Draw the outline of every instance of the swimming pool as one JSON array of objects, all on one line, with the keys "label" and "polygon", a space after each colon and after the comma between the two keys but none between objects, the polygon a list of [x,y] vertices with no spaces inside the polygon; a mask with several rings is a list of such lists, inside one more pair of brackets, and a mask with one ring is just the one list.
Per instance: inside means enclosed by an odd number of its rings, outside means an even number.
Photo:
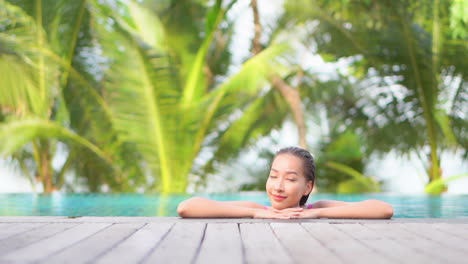
[{"label": "swimming pool", "polygon": [[[193,195],[169,195],[147,194],[67,194],[55,193],[50,195],[38,194],[22,194],[0,194],[0,216],[177,216],[176,210],[178,203]],[[394,207],[394,218],[468,218],[468,195],[443,195],[439,197],[435,197],[424,195],[376,194],[342,195],[330,194],[314,194],[309,198],[309,202],[324,199],[333,199],[345,201],[359,201],[367,199],[378,199],[391,203]],[[196,195],[219,200],[247,200],[254,201],[266,205],[270,204],[264,192],[248,192],[246,193],[224,194],[204,194]]]}]

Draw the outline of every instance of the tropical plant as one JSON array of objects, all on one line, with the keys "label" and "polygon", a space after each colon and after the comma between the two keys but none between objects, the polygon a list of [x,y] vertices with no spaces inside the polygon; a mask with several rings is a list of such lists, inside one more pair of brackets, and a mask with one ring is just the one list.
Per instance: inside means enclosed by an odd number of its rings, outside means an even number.
[{"label": "tropical plant", "polygon": [[[16,158],[26,174],[31,170],[41,179],[47,192],[63,185],[65,172],[73,169],[78,177],[84,177],[90,190],[98,192],[104,183],[112,190],[132,190],[146,182],[145,175],[150,174],[151,189],[166,192],[184,192],[187,185],[187,178],[201,149],[208,141],[236,111],[256,102],[255,97],[260,93],[262,85],[279,64],[274,60],[287,49],[285,45],[274,45],[245,63],[238,73],[222,81],[215,80],[227,71],[227,66],[214,68],[212,50],[218,50],[220,42],[212,44],[221,22],[234,1],[223,6],[221,1],[216,1],[208,11],[201,3],[179,2],[158,2],[152,9],[133,1],[102,2],[98,1],[75,1],[73,5],[62,1],[12,1],[0,3],[9,12],[1,28],[1,40],[8,49],[2,55],[4,69],[14,61],[11,54],[22,59],[19,67],[10,67],[0,86],[6,91],[0,98],[3,119],[1,139],[10,143],[2,145],[2,154]],[[63,154],[66,158],[62,168],[54,172],[51,164],[56,149],[57,139],[63,139],[68,144]],[[85,153],[90,150],[105,162],[100,162]],[[30,154],[28,142],[32,142],[33,153]],[[197,30],[186,29],[189,24]],[[200,25],[205,28],[200,36]],[[34,157],[35,162],[25,161]]]},{"label": "tropical plant", "polygon": [[435,181],[433,181],[425,187],[425,191],[426,193],[435,195],[439,194],[445,190],[448,182],[468,177],[468,173],[463,173],[465,174],[461,174],[452,176],[445,178],[441,178]]},{"label": "tropical plant", "polygon": [[[55,189],[58,183],[63,180],[66,166],[56,171],[51,164],[57,152],[58,140],[66,143],[69,149],[76,147],[82,149],[82,154],[93,156],[94,160],[113,170],[109,156],[93,143],[72,130],[69,125],[69,110],[64,99],[63,91],[72,79],[78,82],[85,82],[71,66],[76,47],[76,41],[82,21],[85,1],[75,1],[71,4],[67,1],[38,1],[0,1],[0,15],[1,19],[0,30],[0,85],[0,109],[2,113],[2,120],[0,132],[0,152],[4,158],[10,156],[18,161],[25,175],[30,175],[31,182],[38,180],[43,183],[44,191],[49,192]],[[33,170],[33,176],[28,172]],[[75,155],[75,159],[80,157]]]},{"label": "tropical plant", "polygon": [[[184,192],[195,160],[203,147],[210,145],[209,136],[213,137],[233,114],[251,104],[256,105],[255,96],[259,94],[269,75],[275,72],[279,64],[275,59],[286,51],[286,45],[273,45],[244,63],[239,72],[224,80],[210,85],[207,81],[206,58],[220,23],[234,1],[223,6],[221,1],[216,1],[205,15],[205,28],[202,38],[189,44],[197,49],[188,49],[186,41],[193,32],[188,32],[189,36],[185,35],[185,31],[177,26],[183,26],[173,21],[174,17],[161,15],[135,2],[118,5],[114,8],[95,4],[95,26],[103,54],[110,59],[107,63],[102,83],[107,95],[105,99],[112,111],[112,122],[124,142],[134,143],[145,163],[157,180],[153,184],[152,189],[164,192]],[[159,8],[167,8],[165,14],[189,10],[196,4],[175,2]]]},{"label": "tropical plant", "polygon": [[404,153],[415,151],[427,155],[429,182],[440,178],[439,168],[441,150],[461,146],[466,150],[466,128],[466,119],[462,113],[466,112],[466,87],[467,51],[466,38],[460,39],[460,33],[455,34],[455,27],[450,26],[451,5],[450,1],[378,1],[362,1],[352,2],[346,1],[317,1],[312,3],[305,1],[286,1],[286,12],[293,21],[307,25],[311,33],[308,41],[313,41],[318,53],[334,60],[345,58],[351,61],[350,74],[360,81],[354,86],[361,99],[343,106],[342,118],[348,126],[354,126],[365,137],[370,150],[382,153],[394,150]]}]

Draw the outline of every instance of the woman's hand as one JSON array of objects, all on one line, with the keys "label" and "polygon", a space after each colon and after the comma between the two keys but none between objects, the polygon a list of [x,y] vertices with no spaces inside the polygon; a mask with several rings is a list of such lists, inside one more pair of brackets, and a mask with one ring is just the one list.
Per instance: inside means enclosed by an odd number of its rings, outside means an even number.
[{"label": "woman's hand", "polygon": [[319,215],[320,209],[308,209],[304,210],[297,215],[292,217],[293,218],[300,218],[315,219],[319,218]]},{"label": "woman's hand", "polygon": [[285,219],[298,218],[299,214],[304,211],[302,208],[289,208],[280,210],[272,208],[273,207],[267,207],[263,210],[261,209],[256,211],[253,217],[254,218],[258,218],[279,219]]}]

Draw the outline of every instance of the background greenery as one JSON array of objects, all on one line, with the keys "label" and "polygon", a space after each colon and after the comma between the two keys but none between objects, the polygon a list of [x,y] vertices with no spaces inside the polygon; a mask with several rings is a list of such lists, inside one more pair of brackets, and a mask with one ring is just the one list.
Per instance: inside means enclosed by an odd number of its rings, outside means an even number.
[{"label": "background greenery", "polygon": [[[148,0],[143,1],[53,0],[0,0],[0,155],[27,177],[33,186],[40,182],[44,191],[67,190],[132,192],[136,191],[185,192],[190,185],[205,186],[224,164],[230,163],[289,122],[297,126],[297,145],[307,148],[316,156],[319,177],[316,184],[320,191],[347,193],[381,191],[381,182],[362,174],[371,157],[393,151],[399,154],[417,153],[427,170],[427,192],[437,194],[447,189],[444,181],[467,177],[462,175],[443,179],[440,161],[442,151],[452,151],[468,158],[467,116],[468,110],[468,1],[362,0],[321,1],[283,0],[280,14],[267,24],[260,15],[268,1]],[[252,11],[251,34],[240,34],[234,30],[237,20],[229,13],[242,3],[249,3],[248,13]],[[334,72],[322,73],[308,66],[304,59],[313,55],[341,68]],[[252,183],[241,186],[242,190],[262,189],[268,165],[263,168],[251,168]],[[313,142],[307,142],[311,122],[328,128]],[[247,53],[235,46],[234,37],[250,36],[251,46]],[[275,149],[264,147],[256,152],[267,161],[273,156]]]}]

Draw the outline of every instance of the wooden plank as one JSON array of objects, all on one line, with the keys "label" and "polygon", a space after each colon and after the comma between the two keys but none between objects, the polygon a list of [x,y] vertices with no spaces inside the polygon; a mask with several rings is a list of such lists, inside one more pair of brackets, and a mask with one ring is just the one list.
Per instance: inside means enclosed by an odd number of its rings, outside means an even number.
[{"label": "wooden plank", "polygon": [[109,263],[139,263],[146,256],[150,253],[152,249],[156,247],[164,238],[174,225],[173,223],[151,223],[146,225],[133,234],[128,238],[103,256],[96,262],[100,264]]},{"label": "wooden plank", "polygon": [[[0,241],[0,256],[6,255],[8,253],[13,251],[24,247],[28,245],[49,237],[68,229],[78,224],[66,223],[54,223],[52,224],[44,225],[16,235],[12,237]],[[30,227],[28,223],[27,225]]]},{"label": "wooden plank", "polygon": [[335,227],[357,240],[361,243],[385,256],[389,259],[399,263],[434,263],[434,259],[425,254],[411,249],[398,243],[397,242],[386,237],[384,233],[385,232],[369,229],[366,224],[346,224],[342,225],[335,225]]},{"label": "wooden plank", "polygon": [[322,245],[317,239],[313,237],[298,223],[271,223],[270,225],[278,238],[283,245],[288,251],[296,263],[311,263],[311,261],[318,263],[346,263],[341,260],[328,248]]},{"label": "wooden plank", "polygon": [[463,239],[468,240],[468,229],[462,228],[459,227],[463,225],[457,225],[442,223],[436,223],[431,225],[435,226],[434,227],[443,232],[459,237]]},{"label": "wooden plank", "polygon": [[204,235],[206,224],[202,223],[176,223],[169,233],[153,252],[145,259],[144,263],[191,263],[194,259]]},{"label": "wooden plank", "polygon": [[273,232],[269,224],[257,223],[247,223],[243,224],[240,224],[240,232],[243,245],[245,252],[245,259],[247,263],[292,263],[293,261],[286,250],[281,244]]},{"label": "wooden plank", "polygon": [[358,264],[367,263],[391,263],[393,262],[361,243],[357,240],[337,228],[338,224],[310,223],[301,224],[310,234],[321,242],[325,246],[334,252],[342,260],[346,263],[360,263]]},{"label": "wooden plank", "polygon": [[15,226],[20,226],[19,224],[15,223],[0,223],[0,240],[4,238],[8,237],[15,234],[16,233],[11,234],[11,228]]},{"label": "wooden plank", "polygon": [[213,263],[234,264],[240,264],[243,262],[242,255],[242,244],[240,236],[238,224],[234,223],[211,223],[213,224],[208,224],[205,232],[205,236],[198,255],[196,262],[201,264],[206,263]]},{"label": "wooden plank", "polygon": [[411,223],[404,224],[400,224],[404,227],[409,231],[420,236],[433,241],[438,244],[443,245],[447,247],[452,249],[456,249],[466,253],[468,259],[468,249],[467,245],[468,243],[468,239],[464,239],[441,231],[434,227],[432,224],[428,225],[423,225]]},{"label": "wooden plank", "polygon": [[66,230],[48,238],[44,239],[20,249],[12,252],[4,257],[0,258],[0,262],[4,261],[19,262],[35,262],[44,259],[50,255],[70,246],[83,239],[93,234],[106,227],[110,226],[110,224],[100,223],[83,223],[85,224],[80,224],[72,228]]},{"label": "wooden plank", "polygon": [[4,239],[35,228],[45,225],[45,223],[11,223],[7,224],[3,222],[0,226],[0,240]]},{"label": "wooden plank", "polygon": [[128,237],[141,227],[144,225],[140,223],[135,223],[129,224],[126,223],[122,224],[114,224],[91,236],[61,251],[55,255],[53,255],[42,262],[50,264],[55,263],[84,263],[92,261]]},{"label": "wooden plank", "polygon": [[365,226],[378,231],[387,237],[402,245],[432,257],[434,262],[441,263],[466,263],[466,256],[455,250],[449,248],[443,247],[433,241],[427,239],[414,234],[410,232],[404,228],[399,224],[370,224]]}]

